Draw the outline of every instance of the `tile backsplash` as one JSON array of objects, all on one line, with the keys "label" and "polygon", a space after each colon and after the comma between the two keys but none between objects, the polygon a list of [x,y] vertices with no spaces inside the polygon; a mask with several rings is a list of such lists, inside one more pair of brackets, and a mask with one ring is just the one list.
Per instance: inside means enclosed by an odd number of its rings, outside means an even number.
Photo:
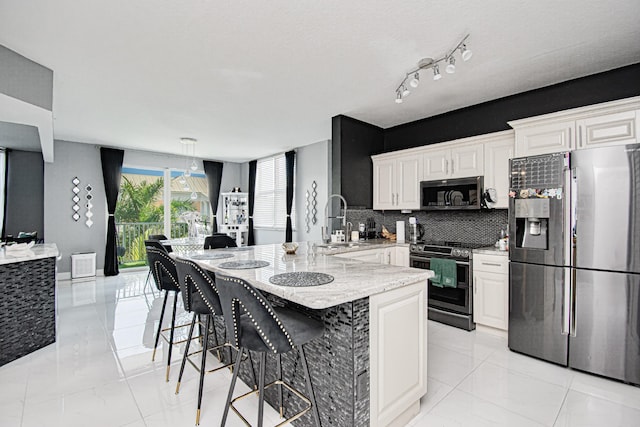
[{"label": "tile backsplash", "polygon": [[367,218],[373,218],[376,223],[376,230],[380,233],[383,224],[391,233],[396,233],[396,221],[405,221],[405,234],[407,241],[409,237],[409,217],[416,217],[418,222],[424,226],[424,240],[440,240],[465,242],[492,245],[497,241],[501,230],[507,230],[508,220],[508,209],[497,209],[474,211],[415,211],[410,214],[403,214],[397,211],[377,211],[370,209],[347,209],[347,220],[353,224],[353,229],[357,229],[359,223],[364,223]]}]

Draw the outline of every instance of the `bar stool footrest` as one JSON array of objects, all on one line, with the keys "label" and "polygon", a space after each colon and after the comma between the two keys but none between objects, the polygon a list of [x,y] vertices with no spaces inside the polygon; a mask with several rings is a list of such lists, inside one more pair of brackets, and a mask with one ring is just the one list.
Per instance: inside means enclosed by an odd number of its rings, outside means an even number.
[{"label": "bar stool footrest", "polygon": [[[280,380],[276,380],[264,386],[265,392],[270,387],[276,385],[281,385],[293,393],[307,405],[303,410],[286,419],[274,427],[279,427],[296,420],[301,417],[311,409],[312,405],[310,400],[296,389],[284,381]],[[260,390],[252,390],[231,400],[229,406],[244,423],[248,427],[252,427],[250,423],[245,418],[234,405],[234,402],[248,397],[254,394],[258,394]]]}]

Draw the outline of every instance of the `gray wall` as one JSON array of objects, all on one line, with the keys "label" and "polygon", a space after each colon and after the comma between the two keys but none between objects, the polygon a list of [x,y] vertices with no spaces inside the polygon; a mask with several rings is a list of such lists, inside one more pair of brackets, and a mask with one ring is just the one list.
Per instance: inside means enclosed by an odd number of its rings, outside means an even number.
[{"label": "gray wall", "polygon": [[48,110],[52,112],[53,96],[53,71],[1,45],[0,46],[0,92],[10,96]]},{"label": "gray wall", "polygon": [[[98,269],[103,269],[104,264],[107,212],[99,149],[93,145],[65,141],[54,140],[54,163],[45,163],[45,195],[44,199],[45,221],[45,242],[56,244],[62,257],[58,264],[58,272],[70,272],[70,254],[77,252],[96,252],[96,263]],[[72,207],[72,179],[77,176],[81,182],[79,186],[81,201],[79,202],[81,219],[77,222],[72,219],[73,212]],[[92,187],[93,220],[94,224],[90,228],[85,225],[86,201],[85,186],[90,183]]]},{"label": "gray wall", "polygon": [[[330,141],[324,141],[296,148],[296,175],[295,179],[296,227],[293,234],[293,241],[321,240],[321,227],[324,223],[324,207],[327,201],[328,193],[330,154]],[[310,223],[311,230],[307,234],[305,217],[306,201],[305,194],[307,190],[311,193],[311,184],[315,180],[317,184],[317,224]],[[285,239],[285,230],[255,229],[255,244],[283,243]],[[244,184],[243,189],[248,188],[248,162],[242,166],[242,175]]]},{"label": "gray wall", "polygon": [[44,211],[43,198],[44,190],[43,161],[41,153],[12,150],[7,153],[9,158],[7,172],[5,218],[4,236],[9,235],[17,236],[20,231],[28,232],[37,231],[39,239],[44,236]]},{"label": "gray wall", "polygon": [[[44,201],[45,223],[45,238],[47,242],[56,243],[62,257],[58,265],[58,272],[70,272],[70,254],[77,252],[97,252],[97,269],[103,269],[106,237],[107,212],[99,149],[94,145],[66,141],[56,140],[54,144],[55,163],[45,163],[45,194]],[[164,169],[168,168],[185,168],[185,157],[131,150],[125,150],[123,166]],[[221,191],[240,185],[241,165],[236,163],[224,163]],[[83,218],[76,223],[72,218],[72,186],[71,181],[76,175],[81,181],[81,214]],[[90,229],[85,225],[84,188],[89,182],[93,188],[93,224]],[[202,170],[202,160],[197,160],[200,170]]]}]

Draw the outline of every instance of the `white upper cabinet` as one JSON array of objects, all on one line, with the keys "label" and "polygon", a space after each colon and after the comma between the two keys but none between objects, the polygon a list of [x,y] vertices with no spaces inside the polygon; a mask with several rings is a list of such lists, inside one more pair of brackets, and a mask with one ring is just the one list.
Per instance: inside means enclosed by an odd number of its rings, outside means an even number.
[{"label": "white upper cabinet", "polygon": [[450,149],[427,149],[423,155],[423,180],[432,180],[443,179],[449,176],[449,168],[448,163],[450,156]]},{"label": "white upper cabinet", "polygon": [[609,102],[508,122],[515,130],[516,140],[515,157],[519,157],[611,145],[638,143],[638,119],[640,107],[640,97],[634,97],[615,101]]},{"label": "white upper cabinet", "polygon": [[403,209],[418,210],[420,206],[419,191],[419,187],[422,174],[422,157],[415,153],[410,154],[386,156],[385,155],[373,156],[373,208],[381,210],[398,210]]},{"label": "white upper cabinet", "polygon": [[395,159],[373,159],[373,208],[382,210],[391,209],[395,209],[394,203],[395,201]]},{"label": "white upper cabinet", "polygon": [[573,137],[575,133],[575,124],[572,120],[568,122],[551,123],[522,129],[516,129],[516,141],[515,143],[516,157],[521,157],[567,151],[574,149]]},{"label": "white upper cabinet", "polygon": [[610,114],[583,119],[576,122],[577,126],[578,138],[577,147],[578,149],[595,147],[607,145],[620,145],[636,143],[639,128],[638,121],[639,111],[632,110],[619,113]]},{"label": "white upper cabinet", "polygon": [[420,157],[415,155],[399,157],[396,161],[396,194],[397,208],[402,209],[419,209],[420,205],[420,182],[422,174],[422,163]]},{"label": "white upper cabinet", "polygon": [[440,146],[436,148],[430,148],[426,147],[423,156],[423,167],[424,169],[423,180],[427,181],[432,180],[477,176],[483,174],[483,148],[482,144],[472,143],[468,144],[450,143],[446,143],[447,149]]},{"label": "white upper cabinet", "polygon": [[514,131],[506,131],[492,134],[491,138],[484,142],[484,189],[494,188],[496,192],[497,200],[488,206],[494,208],[508,208],[509,176],[510,167],[509,160],[514,157]]}]

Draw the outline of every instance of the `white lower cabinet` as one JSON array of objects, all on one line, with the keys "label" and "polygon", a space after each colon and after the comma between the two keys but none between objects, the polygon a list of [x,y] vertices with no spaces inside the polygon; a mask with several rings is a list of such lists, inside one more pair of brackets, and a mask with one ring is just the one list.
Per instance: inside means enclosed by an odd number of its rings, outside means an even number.
[{"label": "white lower cabinet", "polygon": [[474,290],[473,299],[474,323],[506,331],[508,328],[508,305],[509,285],[508,258],[504,255],[473,254],[473,282]]},{"label": "white lower cabinet", "polygon": [[427,280],[371,296],[369,300],[369,308],[370,324],[369,328],[370,382],[370,427],[406,426],[420,411],[420,400],[427,392]]}]

